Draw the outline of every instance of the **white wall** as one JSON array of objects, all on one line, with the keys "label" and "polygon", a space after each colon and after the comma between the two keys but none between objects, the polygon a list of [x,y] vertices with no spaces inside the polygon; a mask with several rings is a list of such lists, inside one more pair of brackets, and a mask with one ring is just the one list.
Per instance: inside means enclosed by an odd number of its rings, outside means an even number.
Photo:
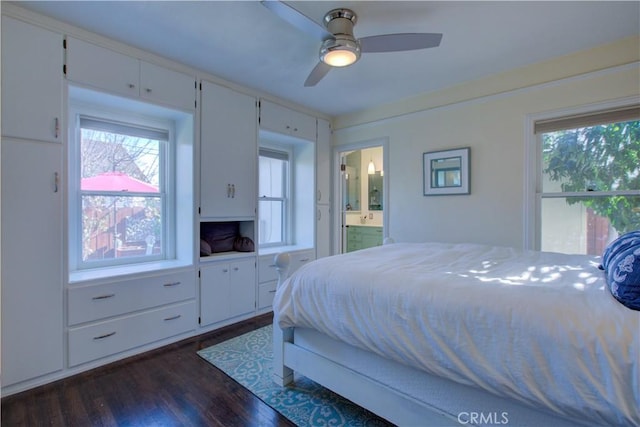
[{"label": "white wall", "polygon": [[[348,116],[339,117],[334,122],[334,145],[342,145],[384,137],[389,138],[389,206],[385,206],[385,215],[389,215],[389,235],[399,241],[465,241],[522,247],[524,243],[524,207],[526,124],[528,115],[619,98],[640,95],[640,38],[631,38],[606,46],[549,61],[445,90]],[[424,197],[422,187],[422,156],[423,152],[471,146],[471,195]]]}]

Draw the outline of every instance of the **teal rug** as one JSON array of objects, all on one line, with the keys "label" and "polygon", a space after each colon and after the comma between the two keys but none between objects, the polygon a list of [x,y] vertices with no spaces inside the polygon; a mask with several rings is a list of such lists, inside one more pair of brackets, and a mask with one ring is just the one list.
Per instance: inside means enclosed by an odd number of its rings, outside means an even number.
[{"label": "teal rug", "polygon": [[391,425],[373,414],[312,381],[302,376],[295,376],[292,384],[286,387],[278,386],[272,379],[272,326],[270,325],[199,351],[198,355],[221,370],[273,408],[300,427],[330,426],[335,427],[345,426],[374,427]]}]

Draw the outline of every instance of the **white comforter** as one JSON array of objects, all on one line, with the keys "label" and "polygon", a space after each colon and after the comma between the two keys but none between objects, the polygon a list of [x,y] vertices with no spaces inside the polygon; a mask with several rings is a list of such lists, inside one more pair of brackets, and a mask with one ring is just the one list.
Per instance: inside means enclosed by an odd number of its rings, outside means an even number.
[{"label": "white comforter", "polygon": [[597,268],[599,258],[518,250],[483,245],[426,243],[388,245],[317,260],[300,269],[278,288],[274,302],[275,321],[282,328],[297,326],[313,328],[331,337],[460,383],[476,386],[498,395],[510,397],[537,407],[541,406],[570,418],[585,419],[604,425],[640,425],[640,312],[628,309],[613,299],[606,288],[604,274]]}]

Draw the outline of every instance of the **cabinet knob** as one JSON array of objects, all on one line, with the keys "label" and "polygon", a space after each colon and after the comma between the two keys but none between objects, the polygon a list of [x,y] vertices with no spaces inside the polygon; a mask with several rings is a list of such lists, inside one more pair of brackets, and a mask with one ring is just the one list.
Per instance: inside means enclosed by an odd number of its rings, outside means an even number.
[{"label": "cabinet knob", "polygon": [[234,271],[238,271],[240,269],[238,267],[234,267],[233,269]]},{"label": "cabinet knob", "polygon": [[147,88],[144,90],[148,93],[151,93],[152,91],[152,89],[151,88]]},{"label": "cabinet knob", "polygon": [[223,273],[227,273],[228,271],[228,269],[223,269],[222,271]]},{"label": "cabinet knob", "polygon": [[129,82],[128,87],[131,89],[135,88],[135,85],[131,83],[130,84]]}]

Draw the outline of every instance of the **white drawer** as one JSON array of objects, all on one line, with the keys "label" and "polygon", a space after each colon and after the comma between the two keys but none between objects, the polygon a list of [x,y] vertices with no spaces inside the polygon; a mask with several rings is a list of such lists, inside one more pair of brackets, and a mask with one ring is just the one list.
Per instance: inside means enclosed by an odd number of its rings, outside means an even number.
[{"label": "white drawer", "polygon": [[69,329],[68,343],[69,347],[69,367],[74,366],[104,357],[195,329],[196,325],[196,301],[187,302],[166,307],[91,325]]},{"label": "white drawer", "polygon": [[275,255],[267,255],[259,257],[259,261],[258,274],[259,283],[262,283],[278,279],[278,275],[275,264],[274,259]]},{"label": "white drawer", "polygon": [[157,276],[129,279],[107,284],[77,287],[70,288],[68,292],[68,322],[70,326],[114,316],[190,299],[195,297],[195,271],[183,271]]},{"label": "white drawer", "polygon": [[272,306],[274,297],[276,290],[277,285],[277,281],[273,281],[265,283],[260,283],[258,291],[258,309],[263,309]]},{"label": "white drawer", "polygon": [[315,260],[315,250],[311,249],[312,250],[305,250],[291,253],[291,258],[289,271],[289,275],[296,271],[297,269],[311,261]]}]

